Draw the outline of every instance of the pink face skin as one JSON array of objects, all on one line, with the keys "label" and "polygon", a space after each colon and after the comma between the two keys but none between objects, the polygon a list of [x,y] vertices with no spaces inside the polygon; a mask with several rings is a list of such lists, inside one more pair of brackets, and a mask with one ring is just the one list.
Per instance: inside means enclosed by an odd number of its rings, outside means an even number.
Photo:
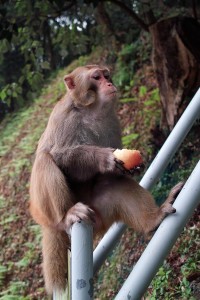
[{"label": "pink face skin", "polygon": [[88,112],[95,108],[100,108],[108,109],[112,107],[115,103],[117,99],[117,89],[113,84],[110,75],[110,71],[105,67],[102,68],[97,66],[88,66],[84,67],[80,67],[76,69],[72,73],[68,75],[64,78],[67,89],[71,94],[73,99],[77,100],[76,105],[87,108]]},{"label": "pink face skin", "polygon": [[99,99],[110,100],[116,98],[117,90],[115,86],[114,86],[110,77],[110,74],[108,70],[106,69],[95,69],[97,70],[92,70],[91,77],[90,75],[91,80],[95,85],[97,88]]}]

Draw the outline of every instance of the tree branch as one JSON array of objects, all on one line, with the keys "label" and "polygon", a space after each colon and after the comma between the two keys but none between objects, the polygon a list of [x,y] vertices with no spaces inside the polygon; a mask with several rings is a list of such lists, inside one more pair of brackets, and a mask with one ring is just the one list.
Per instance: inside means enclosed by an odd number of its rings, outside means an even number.
[{"label": "tree branch", "polygon": [[[135,20],[140,27],[146,31],[149,31],[148,26],[148,25],[144,23],[142,19],[138,17],[138,15],[132,10],[130,8],[120,1],[116,0],[110,0],[108,1],[118,6],[126,12],[131,18]],[[109,0],[103,0],[103,1],[107,1]]]},{"label": "tree branch", "polygon": [[198,20],[197,12],[196,7],[196,1],[194,0],[192,0],[192,3],[193,15],[196,20]]}]

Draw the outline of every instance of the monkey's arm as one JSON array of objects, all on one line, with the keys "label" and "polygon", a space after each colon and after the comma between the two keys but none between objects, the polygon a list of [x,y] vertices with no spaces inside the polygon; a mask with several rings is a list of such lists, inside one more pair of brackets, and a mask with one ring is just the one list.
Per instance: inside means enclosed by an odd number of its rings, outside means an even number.
[{"label": "monkey's arm", "polygon": [[85,145],[81,145],[72,148],[68,148],[58,149],[53,148],[50,152],[55,162],[64,172],[69,174],[71,178],[82,181],[90,179],[98,173],[119,172],[116,166],[116,160],[113,154],[113,149],[109,148],[102,148],[95,146]]}]

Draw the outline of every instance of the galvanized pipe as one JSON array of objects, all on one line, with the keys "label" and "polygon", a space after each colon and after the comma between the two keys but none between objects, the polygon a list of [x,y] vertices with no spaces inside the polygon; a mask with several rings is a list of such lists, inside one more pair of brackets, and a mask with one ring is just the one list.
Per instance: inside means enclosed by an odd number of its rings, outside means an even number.
[{"label": "galvanized pipe", "polygon": [[[191,101],[183,114],[177,123],[175,127],[171,133],[150,166],[144,176],[140,183],[143,187],[150,190],[153,186],[159,179],[162,174],[170,161],[172,157],[178,149],[180,145],[183,141],[189,131],[196,120],[200,115],[200,87],[197,92]],[[107,256],[117,243],[120,237],[125,230],[126,226],[122,224],[117,225],[119,226],[112,226],[103,238],[95,250],[93,255],[94,267],[94,273],[98,271],[99,268],[102,264]]]},{"label": "galvanized pipe", "polygon": [[122,223],[116,223],[112,225],[112,226],[107,232],[106,234],[98,245],[94,251],[93,258],[93,267],[94,275],[100,268],[102,264],[106,259],[108,255],[114,248],[116,244],[119,240],[121,236],[125,230],[126,229],[126,225]]},{"label": "galvanized pipe", "polygon": [[173,246],[176,240],[180,234],[184,226],[191,216],[193,212],[196,207],[200,202],[200,184],[199,180],[200,174],[200,160],[187,181],[184,187],[178,196],[173,206],[176,208],[176,213],[168,216],[161,224],[151,240],[140,258],[122,287],[115,299],[116,300],[128,299],[131,300],[138,300],[142,297],[156,273],[158,269]]},{"label": "galvanized pipe", "polygon": [[71,300],[93,300],[93,266],[92,262],[93,258],[93,233],[92,226],[83,222],[73,224],[71,232]]}]

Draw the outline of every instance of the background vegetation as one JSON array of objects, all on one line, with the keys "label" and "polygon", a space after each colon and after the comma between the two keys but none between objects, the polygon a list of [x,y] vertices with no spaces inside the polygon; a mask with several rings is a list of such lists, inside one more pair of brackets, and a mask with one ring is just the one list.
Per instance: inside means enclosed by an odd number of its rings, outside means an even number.
[{"label": "background vegetation", "polygon": [[[141,149],[147,166],[159,149],[199,85],[199,73],[200,39],[198,34],[200,9],[198,1],[141,1],[126,0],[100,1],[78,0],[74,1],[48,0],[41,1],[33,0],[3,0],[0,4],[0,120],[0,195],[0,243],[1,247],[0,260],[0,299],[8,300],[15,299],[46,299],[41,269],[40,229],[31,219],[28,212],[28,198],[29,178],[37,142],[45,127],[52,108],[65,92],[62,77],[79,65],[90,63],[108,64],[113,70],[113,78],[120,91],[118,113],[123,129],[123,147]],[[150,286],[143,299],[200,299],[200,294],[199,207],[193,216]],[[120,287],[145,247],[147,242],[141,237],[134,234],[131,230],[127,230],[116,249],[106,262],[95,279],[95,299],[112,299]],[[173,159],[153,192],[158,201],[162,201],[173,184],[181,180],[186,180],[199,158],[200,139],[199,134],[200,125],[197,121],[177,154]],[[172,100],[166,94],[169,89],[173,95]],[[161,68],[163,60],[168,63]],[[161,60],[158,52],[162,49]],[[181,96],[177,98],[178,91]]]}]

